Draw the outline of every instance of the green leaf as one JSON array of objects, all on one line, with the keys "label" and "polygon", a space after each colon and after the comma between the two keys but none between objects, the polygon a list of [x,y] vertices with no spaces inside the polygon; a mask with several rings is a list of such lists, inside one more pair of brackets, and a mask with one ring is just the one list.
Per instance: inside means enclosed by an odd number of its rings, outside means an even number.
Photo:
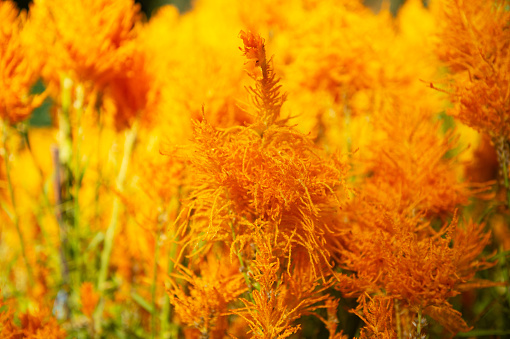
[{"label": "green leaf", "polygon": [[137,303],[148,312],[152,314],[154,311],[152,305],[141,296],[135,292],[133,292],[132,291],[131,296],[136,303]]},{"label": "green leaf", "polygon": [[488,261],[492,261],[501,259],[502,258],[509,257],[510,255],[510,250],[509,250],[497,254],[492,257],[487,259]]}]

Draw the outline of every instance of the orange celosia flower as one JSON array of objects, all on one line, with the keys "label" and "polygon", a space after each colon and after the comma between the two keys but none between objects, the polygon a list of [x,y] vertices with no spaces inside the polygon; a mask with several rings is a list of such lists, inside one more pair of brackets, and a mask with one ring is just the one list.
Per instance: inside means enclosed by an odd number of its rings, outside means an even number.
[{"label": "orange celosia flower", "polygon": [[194,209],[191,226],[193,242],[199,238],[210,241],[219,240],[233,242],[232,231],[238,236],[243,237],[243,244],[251,242],[254,238],[252,223],[260,220],[261,227],[267,232],[277,234],[276,240],[288,253],[287,240],[292,237],[293,246],[303,247],[307,249],[318,273],[328,261],[327,247],[322,246],[327,240],[326,234],[333,232],[329,227],[335,223],[334,219],[344,187],[343,178],[346,166],[337,159],[319,159],[318,151],[307,137],[285,127],[267,129],[262,138],[252,130],[243,128],[237,133],[221,132],[203,122],[196,125],[194,141],[199,145],[193,156],[194,180],[196,184],[189,200],[188,206]]},{"label": "orange celosia flower", "polygon": [[374,139],[371,149],[364,152],[366,155],[361,164],[365,166],[364,173],[368,177],[360,184],[364,197],[380,197],[380,202],[393,201],[398,202],[403,209],[413,205],[415,213],[425,211],[431,216],[447,216],[460,205],[466,204],[469,197],[476,191],[469,191],[468,184],[459,180],[456,170],[458,158],[445,155],[456,147],[456,139],[452,131],[441,136],[440,125],[432,120],[430,112],[423,111],[418,107],[402,107],[396,106],[391,110],[385,110],[374,116],[374,126],[381,132]]},{"label": "orange celosia flower", "polygon": [[84,282],[80,288],[80,297],[82,305],[82,311],[86,316],[91,317],[94,310],[99,300],[99,294],[95,290],[93,284],[89,282]]},{"label": "orange celosia flower", "polygon": [[[205,120],[194,123],[194,152],[188,155],[192,165],[192,190],[187,201],[188,214],[180,230],[188,246],[193,246],[193,254],[206,253],[212,249],[215,241],[225,242],[230,248],[232,259],[236,254],[243,272],[247,272],[247,283],[251,293],[251,299],[243,298],[245,307],[231,311],[243,317],[249,324],[253,335],[260,338],[284,338],[300,330],[293,322],[304,314],[310,314],[330,298],[322,293],[331,285],[331,257],[328,236],[334,234],[335,218],[346,193],[345,178],[346,167],[338,157],[325,157],[310,138],[285,125],[286,119],[280,119],[282,105],[284,100],[270,63],[266,60],[264,43],[260,36],[241,32],[246,56],[250,59],[255,58],[255,67],[260,68],[260,74],[251,72],[257,86],[248,90],[254,99],[254,124],[221,130],[213,127]],[[208,245],[198,246],[199,241],[205,241]]]},{"label": "orange celosia flower", "polygon": [[44,308],[34,314],[28,313],[20,314],[19,316],[20,326],[17,326],[14,321],[14,314],[6,304],[0,299],[0,336],[3,338],[11,338],[16,339],[20,338],[47,339],[66,339],[66,331],[59,326],[56,320],[48,309]]},{"label": "orange celosia flower", "polygon": [[118,72],[122,72],[123,64],[126,57],[126,44],[132,40],[135,35],[134,27],[140,19],[140,7],[131,0],[114,1],[110,0],[79,1],[43,0],[36,0],[30,7],[28,28],[30,32],[26,37],[26,43],[30,45],[31,59],[36,67],[41,69],[42,75],[52,89],[59,88],[62,77],[69,77],[76,82],[81,83],[91,81],[98,89],[103,86]]},{"label": "orange celosia flower", "polygon": [[[254,62],[256,67],[260,67],[262,75],[260,77],[253,71],[249,73],[252,78],[256,80],[256,87],[249,87],[249,92],[251,93],[253,102],[257,110],[256,122],[263,125],[256,128],[258,129],[262,128],[262,132],[270,126],[277,123],[277,120],[280,116],[281,108],[285,101],[286,95],[280,93],[279,79],[275,78],[275,74],[271,65],[272,59],[267,60],[264,41],[261,37],[250,32],[246,33],[242,30],[240,35],[245,47],[241,49],[248,60]],[[287,120],[283,120],[277,124],[282,124]]]},{"label": "orange celosia flower", "polygon": [[232,301],[238,298],[247,288],[244,284],[244,279],[237,266],[225,264],[225,257],[221,258],[216,258],[216,254],[211,254],[207,256],[207,260],[201,262],[200,269],[201,277],[198,276],[190,270],[182,266],[178,267],[180,274],[174,276],[189,283],[188,288],[188,293],[180,286],[172,280],[167,292],[174,307],[182,322],[198,331],[202,336],[223,337],[228,326],[227,319],[227,305]]},{"label": "orange celosia flower", "polygon": [[366,326],[360,330],[360,339],[365,338],[390,339],[396,338],[395,321],[393,318],[393,299],[386,297],[377,296],[373,298],[366,294],[362,294],[358,299],[359,305],[353,312],[359,316],[365,322]]},{"label": "orange celosia flower", "polygon": [[[262,106],[256,105],[258,112],[254,124],[247,127],[234,127],[224,131],[215,129],[206,122],[195,123],[195,137],[196,151],[191,158],[196,184],[190,197],[188,206],[194,209],[191,238],[195,241],[197,236],[205,240],[221,240],[233,242],[232,231],[238,238],[242,247],[255,239],[254,225],[275,236],[274,240],[287,252],[292,251],[287,242],[292,238],[292,246],[307,248],[314,271],[318,274],[328,265],[329,256],[327,247],[322,246],[326,241],[326,235],[333,232],[329,227],[335,223],[334,218],[345,190],[344,180],[346,168],[338,156],[329,158],[321,157],[321,151],[314,146],[311,138],[283,125],[285,120],[279,120],[281,104],[274,104],[283,100],[267,59],[258,66],[267,68],[263,73],[272,74],[271,79],[262,77],[256,79],[258,87],[250,92],[259,99]],[[260,45],[260,37],[246,38],[250,48]],[[248,49],[250,55],[258,54]]]},{"label": "orange celosia flower", "polygon": [[[241,65],[243,57],[235,51],[238,45],[239,26],[231,15],[227,18],[226,7],[230,15],[235,9],[236,3],[231,3],[220,8],[217,2],[212,6],[198,1],[194,5],[194,10],[180,16],[178,10],[172,6],[164,6],[155,13],[141,32],[144,46],[150,56],[150,67],[156,67],[158,76],[162,78],[164,83],[161,87],[163,103],[166,107],[159,116],[164,120],[169,120],[173,122],[172,132],[166,132],[177,144],[190,138],[182,132],[191,132],[190,118],[199,120],[202,116],[201,106],[207,107],[206,117],[213,126],[226,127],[251,122],[252,118],[240,107],[239,101],[245,101],[246,92],[242,84],[249,81],[245,76],[242,67],[235,68],[231,65]],[[224,18],[221,25],[216,25],[217,16]]]},{"label": "orange celosia flower", "polygon": [[412,218],[378,210],[378,214],[383,213],[383,217],[367,218],[357,227],[351,230],[352,237],[345,243],[346,249],[342,251],[343,259],[341,266],[354,274],[348,276],[344,275],[338,276],[340,284],[336,287],[348,294],[359,295],[361,291],[383,294],[400,301],[403,307],[408,307],[415,312],[421,310],[432,317],[451,332],[455,333],[459,330],[466,331],[468,327],[459,315],[454,323],[445,322],[438,314],[439,308],[448,314],[454,312],[447,300],[465,290],[498,285],[494,283],[474,279],[474,273],[494,265],[478,258],[481,252],[490,241],[490,233],[484,233],[484,225],[470,222],[463,229],[456,218],[436,233],[420,214]]},{"label": "orange celosia flower", "polygon": [[293,325],[294,321],[305,315],[316,315],[328,326],[331,338],[342,338],[342,332],[336,333],[336,327],[338,320],[335,315],[328,313],[330,315],[327,320],[320,317],[314,311],[321,308],[336,309],[333,299],[323,292],[334,284],[332,280],[320,283],[307,259],[308,253],[301,251],[293,254],[293,265],[292,269],[282,266],[277,256],[281,251],[272,246],[272,241],[269,236],[259,233],[255,241],[257,249],[256,258],[250,264],[249,276],[257,288],[252,291],[253,301],[241,298],[246,307],[232,311],[244,318],[248,323],[254,338],[286,338],[300,329],[299,325]]},{"label": "orange celosia flower", "polygon": [[339,299],[330,298],[325,301],[324,309],[326,307],[327,315],[327,319],[321,319],[325,324],[330,334],[329,339],[346,339],[349,337],[343,334],[343,331],[337,332],[337,328],[339,324],[338,313]]},{"label": "orange celosia flower", "polygon": [[31,87],[37,79],[37,75],[30,66],[29,59],[26,54],[26,48],[22,45],[21,38],[23,28],[26,16],[24,12],[19,13],[13,1],[0,1],[0,21],[2,24],[0,31],[0,119],[7,121],[9,123],[13,124],[27,118],[34,108],[40,105],[44,97],[40,95],[35,96],[30,94]]},{"label": "orange celosia flower", "polygon": [[22,330],[14,324],[13,319],[13,312],[3,300],[3,296],[0,300],[0,336],[7,338],[16,338],[22,336]]},{"label": "orange celosia flower", "polygon": [[243,47],[239,49],[244,52],[243,53],[246,58],[255,62],[257,66],[259,66],[267,72],[267,65],[263,65],[266,61],[265,43],[263,38],[259,35],[254,34],[251,32],[247,32],[241,31],[239,35],[243,42]]},{"label": "orange celosia flower", "polygon": [[285,284],[276,284],[278,280],[278,272],[280,269],[280,263],[278,259],[274,254],[270,240],[262,236],[257,239],[257,255],[251,266],[253,280],[259,284],[259,289],[252,291],[253,302],[241,298],[246,307],[235,311],[235,313],[243,317],[249,324],[253,338],[265,339],[276,338],[281,339],[286,338],[299,330],[299,326],[292,326],[292,322],[300,316],[298,309],[306,299],[293,301],[299,303],[293,307],[286,303],[287,287]]},{"label": "orange celosia flower", "polygon": [[444,2],[441,20],[443,28],[439,35],[440,41],[437,52],[454,73],[452,98],[455,104],[452,114],[464,123],[479,131],[487,134],[493,138],[510,139],[510,130],[508,122],[510,118],[510,54],[509,50],[510,40],[508,29],[510,14],[507,7],[508,3],[503,0],[488,1],[480,0],[470,1],[450,0]]},{"label": "orange celosia flower", "polygon": [[49,310],[43,310],[34,315],[28,313],[20,315],[21,326],[23,333],[23,337],[28,338],[41,339],[45,338],[50,339],[64,339],[67,335],[66,331],[61,328],[58,324],[56,319],[52,316]]},{"label": "orange celosia flower", "polygon": [[489,136],[496,150],[500,169],[500,178],[506,182],[507,194],[507,201],[510,201],[510,196],[507,180],[509,175],[508,170],[510,166],[510,131],[509,125],[510,113],[510,37],[508,26],[510,15],[508,8],[508,2],[503,0],[487,1],[478,0],[472,1],[449,0],[444,2],[441,14],[444,27],[439,34],[440,42],[438,53],[441,58],[451,70],[452,88],[451,98],[455,105],[450,111],[453,116],[474,129]]},{"label": "orange celosia flower", "polygon": [[156,105],[158,101],[160,91],[158,87],[162,84],[157,82],[157,78],[150,66],[150,56],[143,47],[143,42],[138,38],[125,45],[124,58],[122,62],[122,69],[112,74],[108,86],[105,92],[112,97],[115,103],[114,120],[117,128],[120,129],[131,126],[136,120],[140,120],[146,125],[152,121],[156,120]]}]

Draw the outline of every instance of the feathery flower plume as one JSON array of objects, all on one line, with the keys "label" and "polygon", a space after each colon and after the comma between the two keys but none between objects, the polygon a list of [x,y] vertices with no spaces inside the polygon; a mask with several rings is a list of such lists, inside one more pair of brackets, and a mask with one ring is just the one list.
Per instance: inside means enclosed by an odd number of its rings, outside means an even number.
[{"label": "feathery flower plume", "polygon": [[462,227],[455,216],[450,224],[445,224],[439,231],[435,231],[425,219],[423,214],[405,218],[405,213],[376,208],[372,217],[366,216],[363,222],[351,230],[352,239],[345,241],[346,249],[342,251],[343,260],[340,264],[350,275],[337,276],[341,284],[336,287],[348,295],[360,295],[364,292],[387,296],[399,301],[400,305],[415,312],[429,315],[452,333],[470,330],[460,315],[447,318],[454,321],[445,321],[440,314],[445,313],[452,314],[456,312],[448,302],[450,298],[466,290],[499,285],[496,283],[475,279],[474,275],[478,271],[486,269],[495,265],[480,258],[480,254],[490,240],[490,233],[485,233],[483,224],[468,222]]},{"label": "feathery flower plume", "polygon": [[82,311],[87,317],[91,317],[96,306],[99,300],[99,294],[95,290],[93,284],[90,282],[84,282],[80,288],[80,295],[82,307]]},{"label": "feathery flower plume", "polygon": [[507,7],[509,2],[502,0],[490,1],[476,0],[472,1],[450,0],[444,2],[442,16],[443,28],[439,35],[440,43],[438,50],[439,56],[453,72],[453,89],[452,98],[455,104],[451,113],[461,121],[477,130],[494,138],[510,139],[510,128],[508,122],[510,115],[510,34],[508,28],[510,13]]},{"label": "feathery flower plume", "polygon": [[26,41],[31,47],[31,59],[38,69],[41,69],[42,77],[55,94],[54,90],[60,88],[61,77],[68,77],[76,83],[82,83],[91,82],[100,89],[111,80],[117,72],[121,72],[126,58],[126,46],[135,36],[135,27],[140,19],[140,7],[131,0],[114,1],[110,0],[79,1],[45,0],[37,0],[31,5],[28,28],[30,33],[26,37]]},{"label": "feathery flower plume", "polygon": [[8,304],[1,299],[0,300],[0,336],[3,338],[29,338],[40,339],[44,338],[51,339],[65,339],[67,334],[58,324],[56,319],[51,315],[50,311],[46,308],[30,313],[23,313],[18,315],[19,323],[14,320],[14,314]]},{"label": "feathery flower plume", "polygon": [[11,1],[0,1],[0,21],[2,24],[0,31],[0,119],[12,124],[16,123],[25,119],[31,114],[32,110],[40,105],[44,99],[44,95],[30,95],[31,86],[37,81],[37,76],[30,64],[31,60],[27,55],[27,47],[22,44],[22,36],[26,18],[26,12],[18,13],[15,3]]},{"label": "feathery flower plume", "polygon": [[188,283],[187,288],[188,292],[172,280],[170,280],[170,285],[167,291],[171,301],[181,321],[198,332],[201,337],[222,337],[225,333],[228,327],[227,317],[228,313],[228,304],[232,301],[237,299],[247,288],[244,284],[244,279],[237,265],[226,265],[224,261],[228,260],[225,255],[223,258],[216,258],[216,254],[210,253],[207,258],[200,263],[200,276],[198,276],[192,271],[182,266],[178,267],[179,274],[173,274],[174,278],[182,279]]},{"label": "feathery flower plume", "polygon": [[270,126],[275,125],[281,125],[288,120],[279,121],[281,108],[286,98],[285,94],[280,94],[280,90],[279,79],[276,78],[272,65],[272,58],[267,59],[266,54],[264,40],[260,35],[256,35],[250,32],[241,31],[239,36],[243,41],[244,46],[241,50],[251,64],[251,70],[248,70],[249,75],[256,81],[255,87],[249,87],[248,90],[250,92],[254,106],[257,110],[256,121],[262,126],[257,126],[258,129],[262,128],[262,132]]},{"label": "feathery flower plume", "polygon": [[[279,92],[280,86],[266,57],[262,38],[252,33],[241,32],[246,57],[255,64],[252,75],[257,85],[248,90],[254,99],[254,105],[257,112],[253,125],[237,126],[222,130],[213,127],[205,120],[194,123],[194,152],[189,155],[192,171],[192,189],[186,203],[188,215],[184,217],[179,232],[192,252],[190,256],[198,262],[211,251],[215,242],[225,242],[230,248],[232,258],[237,257],[248,288],[249,298],[242,298],[246,307],[232,311],[245,319],[257,338],[286,338],[300,328],[292,323],[300,317],[322,307],[328,297],[322,293],[331,285],[332,258],[330,252],[333,245],[328,243],[328,236],[333,234],[337,213],[346,194],[345,175],[347,168],[338,156],[326,157],[310,138],[285,125],[286,120],[279,120],[284,97]],[[256,76],[257,67],[262,75]]]},{"label": "feathery flower plume", "polygon": [[367,294],[362,294],[358,299],[359,305],[353,312],[359,316],[365,323],[365,327],[362,328],[360,334],[360,339],[376,338],[379,339],[391,339],[396,338],[395,321],[393,318],[393,309],[394,307],[392,298],[377,296],[375,297],[371,297]]}]

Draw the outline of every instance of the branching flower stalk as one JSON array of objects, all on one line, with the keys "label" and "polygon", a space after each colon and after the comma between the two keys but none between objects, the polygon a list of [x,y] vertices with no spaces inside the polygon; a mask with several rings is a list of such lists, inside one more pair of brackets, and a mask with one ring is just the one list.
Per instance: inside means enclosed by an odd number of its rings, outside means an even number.
[{"label": "branching flower stalk", "polygon": [[252,97],[253,103],[257,110],[256,120],[259,126],[253,126],[261,135],[271,126],[274,124],[278,125],[284,123],[286,120],[278,122],[281,114],[281,108],[286,99],[286,94],[280,94],[279,78],[277,78],[271,65],[273,58],[267,59],[264,41],[260,38],[248,32],[241,31],[240,36],[245,46],[241,49],[248,60],[248,63],[254,63],[250,67],[260,68],[262,76],[260,79],[256,72],[247,72],[255,81],[255,87],[249,87],[248,90]]}]

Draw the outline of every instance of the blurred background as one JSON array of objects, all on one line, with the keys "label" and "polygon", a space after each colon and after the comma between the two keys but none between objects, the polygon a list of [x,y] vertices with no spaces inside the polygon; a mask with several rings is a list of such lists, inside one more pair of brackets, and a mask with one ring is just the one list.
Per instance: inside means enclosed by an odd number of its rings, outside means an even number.
[{"label": "blurred background", "polygon": [[[137,0],[136,2],[141,4],[142,10],[148,17],[158,8],[164,5],[171,4],[175,6],[179,9],[181,13],[186,11],[190,9],[192,5],[193,0]],[[381,7],[384,2],[389,3],[391,12],[394,14],[398,11],[398,9],[406,0],[364,0],[365,5],[371,8],[375,11],[379,11]],[[27,9],[31,0],[17,0],[18,7]]]}]

